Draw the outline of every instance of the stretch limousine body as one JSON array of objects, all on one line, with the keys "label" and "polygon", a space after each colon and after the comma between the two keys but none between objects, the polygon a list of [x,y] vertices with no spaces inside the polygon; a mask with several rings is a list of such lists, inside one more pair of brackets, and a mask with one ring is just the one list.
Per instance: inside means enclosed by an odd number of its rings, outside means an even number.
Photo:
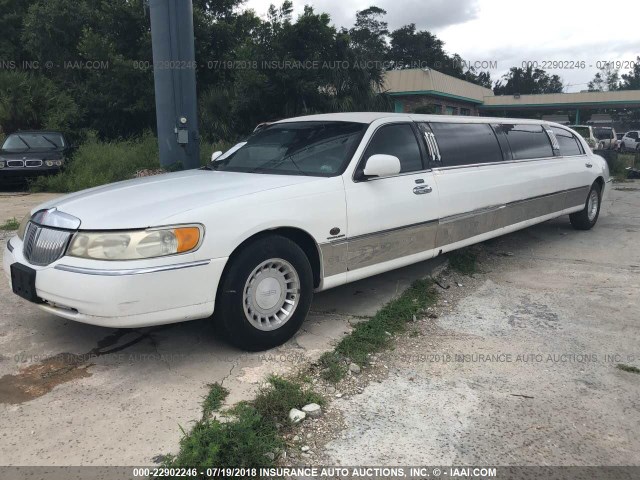
[{"label": "stretch limousine body", "polygon": [[208,168],[120,182],[61,197],[34,209],[5,248],[3,265],[15,292],[50,313],[81,322],[113,327],[139,327],[213,316],[234,343],[248,349],[268,348],[284,342],[298,330],[308,311],[314,293],[440,255],[445,252],[567,214],[575,228],[588,230],[597,222],[601,200],[610,187],[608,165],[576,133],[561,125],[531,120],[374,113],[344,113],[293,118],[267,125],[225,153],[216,152]]}]

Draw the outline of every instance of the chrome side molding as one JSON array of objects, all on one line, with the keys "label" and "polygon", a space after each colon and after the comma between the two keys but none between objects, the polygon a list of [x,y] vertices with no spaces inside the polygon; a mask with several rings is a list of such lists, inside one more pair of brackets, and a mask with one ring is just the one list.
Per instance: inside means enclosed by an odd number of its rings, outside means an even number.
[{"label": "chrome side molding", "polygon": [[73,266],[61,264],[56,265],[53,269],[69,272],[88,275],[109,276],[119,276],[136,275],[176,270],[207,265],[212,261],[210,259],[206,260],[195,261],[178,264],[130,269],[97,269]]}]

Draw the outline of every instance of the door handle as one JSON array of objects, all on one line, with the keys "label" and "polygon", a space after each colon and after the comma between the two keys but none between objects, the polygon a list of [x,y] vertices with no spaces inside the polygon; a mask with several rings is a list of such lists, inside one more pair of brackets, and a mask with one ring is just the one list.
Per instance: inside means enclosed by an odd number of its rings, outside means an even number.
[{"label": "door handle", "polygon": [[584,165],[588,168],[592,168],[593,165],[591,163],[587,163]]},{"label": "door handle", "polygon": [[417,195],[430,193],[432,191],[432,187],[428,185],[420,185],[413,188],[413,193]]}]

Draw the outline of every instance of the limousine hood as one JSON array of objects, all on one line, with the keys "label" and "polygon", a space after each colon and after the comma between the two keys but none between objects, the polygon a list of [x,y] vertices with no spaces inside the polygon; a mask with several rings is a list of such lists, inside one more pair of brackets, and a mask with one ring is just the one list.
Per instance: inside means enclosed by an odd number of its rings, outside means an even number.
[{"label": "limousine hood", "polygon": [[38,210],[55,207],[60,211],[74,216],[81,220],[81,230],[133,229],[164,225],[170,217],[204,205],[209,205],[259,192],[321,179],[317,177],[239,173],[233,172],[221,172],[206,170],[190,170],[130,180],[93,188],[58,198],[37,207],[32,213]]}]

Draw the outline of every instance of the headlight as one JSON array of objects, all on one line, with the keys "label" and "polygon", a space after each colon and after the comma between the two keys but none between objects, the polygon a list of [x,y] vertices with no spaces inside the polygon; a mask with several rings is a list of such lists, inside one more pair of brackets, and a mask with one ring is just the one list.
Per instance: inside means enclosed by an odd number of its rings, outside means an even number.
[{"label": "headlight", "polygon": [[60,166],[62,165],[62,161],[58,160],[56,162],[55,160],[55,164],[56,166]]},{"label": "headlight", "polygon": [[21,221],[18,229],[17,234],[21,241],[22,240],[23,240],[27,225],[28,224],[31,217],[30,213],[27,213]]},{"label": "headlight", "polygon": [[130,231],[104,232],[79,232],[75,234],[66,253],[71,256],[101,260],[130,260],[150,258],[186,253],[197,249],[203,236],[203,230],[201,226],[190,225],[177,227],[165,227],[153,229]]},{"label": "headlight", "polygon": [[0,161],[0,168],[4,168],[5,166],[5,161]]},{"label": "headlight", "polygon": [[48,160],[46,161],[45,162],[46,166],[51,167],[55,164],[54,163],[52,160]]}]

